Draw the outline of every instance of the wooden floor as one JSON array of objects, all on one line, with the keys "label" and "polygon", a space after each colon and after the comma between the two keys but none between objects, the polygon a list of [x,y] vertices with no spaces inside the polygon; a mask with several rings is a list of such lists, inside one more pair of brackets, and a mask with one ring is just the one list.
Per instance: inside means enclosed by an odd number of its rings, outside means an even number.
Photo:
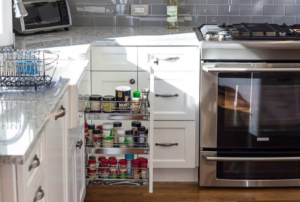
[{"label": "wooden floor", "polygon": [[148,194],[148,187],[142,187],[100,186],[87,186],[87,192],[85,202],[136,202],[300,202],[300,188],[291,188],[269,189],[241,189],[199,188],[197,183],[154,183],[154,194]]}]

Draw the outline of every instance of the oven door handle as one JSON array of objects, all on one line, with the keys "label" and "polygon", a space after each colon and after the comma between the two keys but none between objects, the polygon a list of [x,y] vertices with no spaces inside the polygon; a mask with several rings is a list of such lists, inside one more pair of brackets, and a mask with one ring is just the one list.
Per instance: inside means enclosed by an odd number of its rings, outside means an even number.
[{"label": "oven door handle", "polygon": [[247,162],[273,162],[294,161],[300,161],[300,157],[220,157],[208,155],[202,155],[202,158],[207,161],[222,161]]},{"label": "oven door handle", "polygon": [[300,63],[203,63],[202,68],[204,71],[209,72],[300,72]]}]

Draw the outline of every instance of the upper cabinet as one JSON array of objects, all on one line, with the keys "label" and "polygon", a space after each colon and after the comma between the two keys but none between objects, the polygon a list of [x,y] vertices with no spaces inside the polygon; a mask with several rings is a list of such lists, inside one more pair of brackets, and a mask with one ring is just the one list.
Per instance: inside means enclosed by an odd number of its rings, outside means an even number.
[{"label": "upper cabinet", "polygon": [[91,55],[92,65],[92,70],[111,71],[137,71],[137,47],[93,47]]},{"label": "upper cabinet", "polygon": [[[195,71],[195,68],[200,68],[200,55],[198,47],[138,47],[138,71],[150,71],[150,65],[155,68],[155,71],[171,71],[175,72],[182,71]],[[154,63],[150,64],[151,60],[158,61],[155,65]]]}]

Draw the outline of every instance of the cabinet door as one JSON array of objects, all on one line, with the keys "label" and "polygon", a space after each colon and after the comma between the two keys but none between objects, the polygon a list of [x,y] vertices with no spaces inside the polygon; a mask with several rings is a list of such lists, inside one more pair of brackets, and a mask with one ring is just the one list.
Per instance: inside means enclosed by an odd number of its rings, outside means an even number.
[{"label": "cabinet door", "polygon": [[91,51],[92,69],[93,70],[117,71],[137,71],[137,47],[93,47]]},{"label": "cabinet door", "polygon": [[154,168],[195,168],[196,140],[195,133],[196,126],[195,121],[154,121],[154,149],[153,147],[154,154]]},{"label": "cabinet door", "polygon": [[76,174],[76,167],[75,169],[76,163],[75,165],[76,159],[75,160],[76,150],[76,146],[74,141],[73,147],[68,151],[67,158],[67,164],[68,162],[67,171],[67,180],[68,198],[68,202],[77,202],[76,183],[76,178],[75,180]]},{"label": "cabinet door", "polygon": [[127,86],[131,87],[132,92],[137,90],[137,72],[92,72],[92,94],[99,94],[103,96],[106,95],[115,95],[115,88],[118,86]]},{"label": "cabinet door", "polygon": [[172,71],[170,72],[179,71],[195,71],[196,68],[200,68],[200,53],[198,47],[138,47],[138,71],[150,71],[150,60],[152,56],[154,60],[159,59],[158,64],[153,66],[157,71]]},{"label": "cabinet door", "polygon": [[31,193],[29,198],[27,202],[50,202],[46,196],[49,194],[46,183],[46,180],[45,171],[40,178],[38,182],[35,186]]},{"label": "cabinet door", "polygon": [[[196,112],[195,110],[199,95],[198,85],[196,81],[196,74],[192,72],[155,72],[154,91],[155,96],[154,99],[154,120],[196,120]],[[147,72],[138,72],[138,89],[149,88],[150,78],[150,74]],[[150,105],[151,108],[151,102]]]},{"label": "cabinet door", "polygon": [[85,160],[84,141],[85,143],[84,136],[84,119],[82,118],[78,128],[77,135],[77,142],[75,154],[76,164],[76,186],[77,192],[76,190],[78,202],[80,202],[84,201],[85,195],[86,186],[85,181]]},{"label": "cabinet door", "polygon": [[66,164],[66,151],[65,144],[67,133],[68,113],[66,112],[68,101],[68,93],[66,93],[61,101],[58,105],[58,108],[54,111],[53,115],[49,121],[45,131],[46,141],[46,162],[47,194],[47,201],[65,201],[66,195],[66,187],[67,183],[65,182]]}]

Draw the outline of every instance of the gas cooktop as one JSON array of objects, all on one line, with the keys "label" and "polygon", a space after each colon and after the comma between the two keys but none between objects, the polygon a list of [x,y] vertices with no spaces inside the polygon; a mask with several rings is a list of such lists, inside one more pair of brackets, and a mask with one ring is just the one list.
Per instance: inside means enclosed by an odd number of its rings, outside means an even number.
[{"label": "gas cooktop", "polygon": [[291,25],[291,26],[284,24],[283,25],[263,23],[245,23],[228,25],[224,24],[219,26],[217,25],[208,25],[204,24],[198,28],[201,33],[204,40],[209,41],[217,41],[240,40],[277,40],[275,41],[282,40],[295,40],[300,41],[300,24]]}]

